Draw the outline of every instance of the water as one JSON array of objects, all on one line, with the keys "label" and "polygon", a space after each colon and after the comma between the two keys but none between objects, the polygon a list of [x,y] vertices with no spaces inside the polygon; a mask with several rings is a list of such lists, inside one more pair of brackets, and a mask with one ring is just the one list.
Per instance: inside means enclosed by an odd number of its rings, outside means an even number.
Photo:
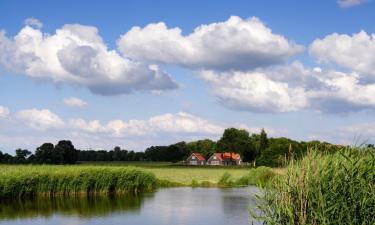
[{"label": "water", "polygon": [[[67,198],[45,199],[22,201],[0,202],[0,225],[90,225],[121,225],[125,224],[138,225],[205,225],[209,224],[216,225],[232,225],[251,224],[251,218],[248,211],[250,206],[254,206],[255,202],[255,194],[259,194],[259,190],[254,187],[246,188],[232,188],[228,189],[206,188],[173,188],[161,189],[154,193],[133,197],[117,197],[111,198],[107,197],[95,198]],[[259,222],[254,222],[254,224],[262,224]]]}]

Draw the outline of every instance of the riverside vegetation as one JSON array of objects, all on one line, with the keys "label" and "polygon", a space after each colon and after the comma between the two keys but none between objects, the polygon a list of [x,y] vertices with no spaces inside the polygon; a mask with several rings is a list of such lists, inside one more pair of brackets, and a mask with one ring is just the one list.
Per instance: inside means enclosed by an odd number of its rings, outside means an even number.
[{"label": "riverside vegetation", "polygon": [[143,170],[129,167],[98,167],[76,166],[42,166],[0,166],[0,198],[14,198],[34,196],[52,196],[61,195],[68,196],[75,195],[126,194],[153,191],[157,186],[157,180],[154,174]]},{"label": "riverside vegetation", "polygon": [[274,179],[266,190],[264,196],[259,198],[259,202],[258,209],[261,213],[257,215],[259,219],[265,220],[264,224],[295,225],[321,225],[325,224],[356,225],[375,225],[375,152],[373,148],[345,148],[340,151],[330,152],[325,152],[311,151],[301,160],[296,161],[292,160],[285,174]]},{"label": "riverside vegetation", "polygon": [[142,168],[143,164],[128,166],[124,165],[71,165],[67,166],[59,165],[0,165],[0,198],[15,198],[31,196],[82,195],[96,195],[129,194],[153,191],[158,187],[174,187],[178,186],[209,187],[235,187],[249,185],[263,185],[279,172],[277,170],[266,167],[262,167],[250,169],[246,168],[211,168],[203,167],[199,168],[183,167],[177,167],[165,165],[152,167],[148,166]]}]

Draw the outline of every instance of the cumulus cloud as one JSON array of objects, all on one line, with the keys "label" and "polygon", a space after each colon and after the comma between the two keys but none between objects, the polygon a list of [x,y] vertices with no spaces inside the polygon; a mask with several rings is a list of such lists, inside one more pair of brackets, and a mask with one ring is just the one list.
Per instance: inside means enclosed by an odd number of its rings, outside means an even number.
[{"label": "cumulus cloud", "polygon": [[92,133],[107,133],[116,136],[133,136],[156,135],[168,133],[173,134],[200,135],[219,135],[225,128],[221,125],[210,122],[202,118],[183,112],[179,112],[175,114],[169,113],[152,117],[146,120],[131,120],[127,121],[119,120],[112,120],[105,124],[101,124],[100,121],[96,120],[87,121],[79,118],[70,120],[69,125],[73,128]]},{"label": "cumulus cloud", "polygon": [[310,46],[309,50],[310,54],[316,58],[318,62],[325,63],[333,63],[343,67],[348,68],[357,72],[364,76],[368,75],[375,79],[375,34],[368,34],[364,31],[351,35],[341,34],[334,33],[327,36],[322,39],[318,39],[313,42]]},{"label": "cumulus cloud", "polygon": [[29,127],[39,130],[46,130],[52,128],[59,128],[64,127],[65,123],[64,122],[60,117],[49,110],[47,109],[43,109],[39,110],[34,108],[32,109],[27,109],[18,111],[16,115],[16,118],[21,121],[26,123]]},{"label": "cumulus cloud", "polygon": [[86,102],[79,98],[73,97],[69,97],[71,98],[64,98],[63,101],[66,106],[73,107],[83,108],[87,106],[88,105],[87,102]]},{"label": "cumulus cloud", "polygon": [[184,36],[180,28],[168,28],[166,24],[162,22],[149,24],[143,28],[139,27],[134,27],[122,36],[118,41],[118,49],[125,55],[138,59],[147,60],[160,63],[175,64],[191,68],[210,69],[220,70],[227,69],[239,69],[241,70],[267,66],[284,62],[289,57],[303,51],[303,47],[292,42],[280,35],[272,33],[272,30],[265,25],[262,21],[257,18],[243,19],[236,16],[232,16],[227,21],[202,25],[196,28],[193,32],[188,35]]},{"label": "cumulus cloud", "polygon": [[212,71],[205,71],[200,73],[200,77],[207,81],[212,85],[214,93],[222,104],[230,108],[244,110],[262,112],[282,112],[295,111],[303,108],[307,106],[307,99],[305,91],[302,87],[298,87],[294,88],[289,86],[288,83],[274,81],[268,78],[266,74],[259,72],[226,72],[218,74]]},{"label": "cumulus cloud", "polygon": [[368,1],[366,0],[338,0],[337,2],[339,5],[340,6],[345,8],[350,7],[356,6],[364,3]]},{"label": "cumulus cloud", "polygon": [[361,83],[359,74],[354,72],[350,73],[345,73],[316,67],[311,69],[303,66],[300,62],[296,61],[288,65],[279,66],[247,72],[232,71],[228,72],[202,71],[198,73],[200,77],[209,83],[213,90],[214,94],[222,105],[231,109],[258,112],[283,112],[298,111],[306,109],[328,113],[345,113],[371,109],[375,109],[375,83]]},{"label": "cumulus cloud", "polygon": [[9,114],[9,109],[7,107],[3,106],[0,105],[0,119],[7,117]]},{"label": "cumulus cloud", "polygon": [[[160,91],[177,88],[177,84],[173,81],[169,75],[162,71],[156,65],[147,65],[121,56],[114,50],[109,50],[98,33],[98,31],[95,27],[76,24],[68,24],[59,29],[53,34],[48,34],[44,33],[36,26],[35,21],[29,19],[26,26],[15,36],[10,38],[6,36],[4,31],[0,31],[0,63],[9,69],[14,71],[34,78],[51,80],[57,83],[65,83],[79,85],[86,87],[94,93],[102,95],[112,95],[128,93],[135,91]],[[34,26],[29,25],[34,22]]]},{"label": "cumulus cloud", "polygon": [[34,27],[38,29],[41,29],[43,27],[43,23],[38,20],[38,19],[31,17],[26,19],[25,18],[24,24],[29,26]]}]

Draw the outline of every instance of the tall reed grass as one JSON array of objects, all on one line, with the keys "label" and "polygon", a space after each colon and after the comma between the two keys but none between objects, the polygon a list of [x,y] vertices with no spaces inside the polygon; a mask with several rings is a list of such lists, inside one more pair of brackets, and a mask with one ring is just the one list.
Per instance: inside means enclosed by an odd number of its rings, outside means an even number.
[{"label": "tall reed grass", "polygon": [[260,197],[256,211],[262,213],[256,215],[260,219],[264,220],[264,224],[295,225],[331,225],[335,224],[346,225],[375,225],[375,154],[373,149],[352,148],[348,148],[332,153],[319,153],[316,151],[310,151],[301,161],[292,161],[288,167],[286,175],[280,177],[274,180],[271,188],[265,190],[264,196]]},{"label": "tall reed grass", "polygon": [[0,198],[10,198],[41,195],[48,196],[62,195],[67,196],[76,195],[125,194],[151,191],[155,189],[157,185],[157,179],[152,173],[129,167],[113,167],[109,168],[89,166],[0,166]]}]

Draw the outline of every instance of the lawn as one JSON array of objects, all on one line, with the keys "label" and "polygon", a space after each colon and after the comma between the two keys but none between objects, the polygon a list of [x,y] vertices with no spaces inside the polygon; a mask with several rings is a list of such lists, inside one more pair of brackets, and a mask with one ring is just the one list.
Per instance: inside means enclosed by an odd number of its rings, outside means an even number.
[{"label": "lawn", "polygon": [[237,179],[249,173],[249,169],[247,168],[236,169],[232,168],[209,168],[201,167],[203,168],[181,167],[172,167],[170,168],[167,167],[163,168],[145,168],[146,170],[151,172],[155,174],[158,179],[166,180],[183,184],[187,185],[191,184],[193,180],[199,183],[204,181],[208,181],[212,183],[217,183],[223,175],[225,173],[229,173],[233,178]]}]

